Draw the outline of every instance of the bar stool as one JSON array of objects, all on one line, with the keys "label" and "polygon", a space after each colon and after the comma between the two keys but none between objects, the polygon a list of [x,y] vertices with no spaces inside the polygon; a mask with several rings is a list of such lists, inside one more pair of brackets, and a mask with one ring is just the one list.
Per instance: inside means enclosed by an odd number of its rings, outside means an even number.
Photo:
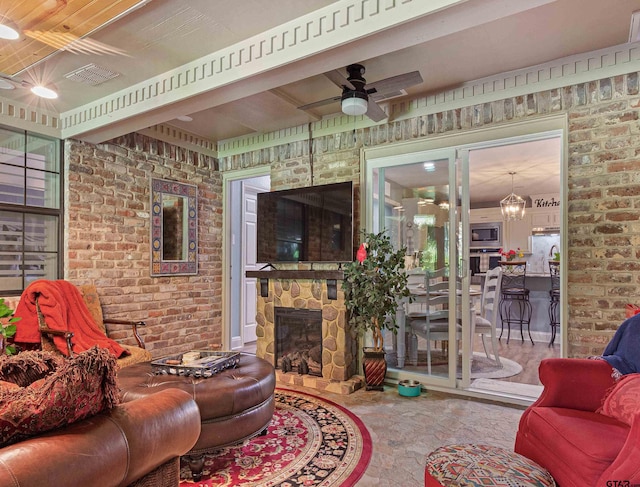
[{"label": "bar stool", "polygon": [[526,261],[499,261],[503,271],[500,305],[500,314],[502,325],[500,339],[502,338],[505,322],[508,328],[507,343],[509,343],[510,337],[511,324],[519,325],[521,334],[521,338],[524,343],[523,326],[526,322],[528,332],[532,345],[534,344],[530,330],[530,324],[532,313],[532,309],[529,297],[530,291],[526,287]]},{"label": "bar stool", "polygon": [[560,302],[560,272],[559,261],[548,261],[549,265],[551,284],[551,288],[549,292],[550,299],[549,308],[549,315],[551,331],[551,339],[549,345],[550,348],[554,343],[556,336],[556,330],[560,323],[558,306]]}]

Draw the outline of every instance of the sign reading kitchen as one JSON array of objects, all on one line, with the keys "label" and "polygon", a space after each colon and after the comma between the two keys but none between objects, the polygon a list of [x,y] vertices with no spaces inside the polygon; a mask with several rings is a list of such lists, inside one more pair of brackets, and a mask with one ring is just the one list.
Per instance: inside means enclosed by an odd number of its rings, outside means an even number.
[{"label": "sign reading kitchen", "polygon": [[532,205],[532,209],[552,209],[560,207],[560,201],[559,194],[542,194],[538,195],[531,195]]}]

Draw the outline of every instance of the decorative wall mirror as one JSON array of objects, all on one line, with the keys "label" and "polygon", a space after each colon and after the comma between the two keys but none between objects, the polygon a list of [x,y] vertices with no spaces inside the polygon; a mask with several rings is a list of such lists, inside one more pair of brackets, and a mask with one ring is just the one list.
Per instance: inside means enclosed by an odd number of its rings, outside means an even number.
[{"label": "decorative wall mirror", "polygon": [[151,183],[151,276],[178,275],[196,275],[198,271],[197,260],[197,186],[171,181],[152,178]]}]

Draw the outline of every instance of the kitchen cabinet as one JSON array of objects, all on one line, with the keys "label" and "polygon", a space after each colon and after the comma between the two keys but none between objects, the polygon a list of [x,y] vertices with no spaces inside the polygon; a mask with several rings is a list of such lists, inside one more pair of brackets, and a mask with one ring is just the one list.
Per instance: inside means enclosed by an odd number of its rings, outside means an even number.
[{"label": "kitchen cabinet", "polygon": [[502,222],[503,219],[500,207],[493,207],[491,208],[486,208],[474,209],[470,210],[470,223],[497,222]]},{"label": "kitchen cabinet", "polygon": [[532,212],[531,217],[531,227],[559,227],[561,224],[561,217],[559,211],[553,211],[551,212]]},{"label": "kitchen cabinet", "polygon": [[472,209],[470,212],[470,223],[497,222],[502,222],[503,235],[502,238],[503,243],[502,247],[506,249],[515,249],[519,248],[526,252],[530,251],[529,246],[529,237],[531,234],[532,221],[531,216],[528,211],[522,220],[510,221],[503,221],[501,210],[499,207],[490,208]]},{"label": "kitchen cabinet", "polygon": [[531,215],[526,212],[524,218],[521,220],[507,221],[503,222],[503,231],[504,235],[503,242],[503,248],[516,250],[518,248],[525,252],[530,252],[529,243],[529,237],[531,234]]}]

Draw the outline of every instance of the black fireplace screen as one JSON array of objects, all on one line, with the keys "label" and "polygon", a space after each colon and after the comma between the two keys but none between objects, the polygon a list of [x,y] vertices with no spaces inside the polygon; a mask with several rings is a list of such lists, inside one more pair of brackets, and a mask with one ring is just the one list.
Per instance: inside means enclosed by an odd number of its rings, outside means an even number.
[{"label": "black fireplace screen", "polygon": [[286,372],[293,371],[302,374],[308,374],[322,377],[322,310],[275,307],[276,367]]}]

